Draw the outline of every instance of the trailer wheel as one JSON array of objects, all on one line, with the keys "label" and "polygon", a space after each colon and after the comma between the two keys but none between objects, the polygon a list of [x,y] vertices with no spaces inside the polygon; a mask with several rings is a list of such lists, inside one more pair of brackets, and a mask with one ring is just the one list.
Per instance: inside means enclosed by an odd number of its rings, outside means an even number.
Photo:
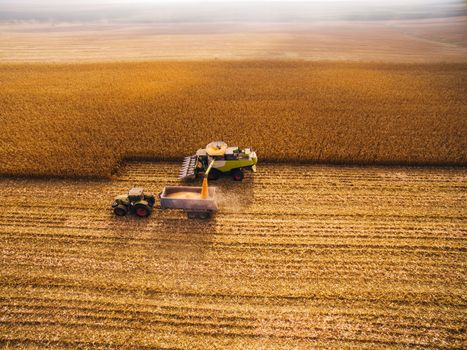
[{"label": "trailer wheel", "polygon": [[208,176],[208,180],[215,180],[219,179],[222,173],[219,170],[212,168],[209,173]]},{"label": "trailer wheel", "polygon": [[115,207],[114,210],[115,215],[120,216],[125,216],[127,213],[128,212],[127,207],[121,204]]},{"label": "trailer wheel", "polygon": [[208,212],[200,212],[199,214],[198,212],[198,217],[201,219],[206,219],[210,218],[210,213]]},{"label": "trailer wheel", "polygon": [[187,212],[187,217],[190,219],[196,219],[198,216],[196,212]]},{"label": "trailer wheel", "polygon": [[244,177],[244,174],[242,170],[240,169],[233,169],[231,172],[232,177],[234,181],[242,181]]},{"label": "trailer wheel", "polygon": [[135,214],[139,217],[147,217],[150,215],[151,211],[151,210],[148,206],[141,204],[136,204],[135,207]]}]

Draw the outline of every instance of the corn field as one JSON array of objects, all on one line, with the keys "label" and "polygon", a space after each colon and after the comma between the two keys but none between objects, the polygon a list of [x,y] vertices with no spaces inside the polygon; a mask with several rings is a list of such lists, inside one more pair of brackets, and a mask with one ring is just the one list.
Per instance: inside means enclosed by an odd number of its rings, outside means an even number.
[{"label": "corn field", "polygon": [[467,164],[467,99],[466,64],[327,63],[294,61],[247,61],[229,62],[205,61],[200,62],[105,63],[83,64],[0,64],[0,174],[7,175],[110,177],[124,158],[141,158],[163,160],[179,159],[214,140],[221,139],[232,145],[256,147],[261,160],[296,162],[318,162],[356,164]]}]

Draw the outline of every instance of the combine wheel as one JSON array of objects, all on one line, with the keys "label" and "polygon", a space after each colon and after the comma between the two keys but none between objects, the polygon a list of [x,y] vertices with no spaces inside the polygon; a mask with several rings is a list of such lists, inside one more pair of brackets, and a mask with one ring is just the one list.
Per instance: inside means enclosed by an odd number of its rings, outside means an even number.
[{"label": "combine wheel", "polygon": [[135,207],[135,214],[139,217],[143,217],[141,218],[147,217],[150,215],[151,211],[150,207],[147,206],[143,204],[136,204]]},{"label": "combine wheel", "polygon": [[233,169],[231,172],[232,177],[234,181],[242,181],[244,177],[244,174],[242,170],[240,169]]},{"label": "combine wheel", "polygon": [[121,204],[115,207],[114,210],[115,215],[120,216],[125,216],[127,213],[128,212],[127,207]]},{"label": "combine wheel", "polygon": [[212,168],[209,173],[208,176],[208,180],[215,180],[219,179],[222,173],[218,170],[214,168]]}]

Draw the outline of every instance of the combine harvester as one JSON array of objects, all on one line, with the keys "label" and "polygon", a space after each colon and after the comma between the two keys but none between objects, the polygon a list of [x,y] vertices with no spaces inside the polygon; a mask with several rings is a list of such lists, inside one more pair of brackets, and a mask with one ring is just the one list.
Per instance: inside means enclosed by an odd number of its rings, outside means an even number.
[{"label": "combine harvester", "polygon": [[228,147],[226,143],[221,141],[216,141],[208,144],[205,149],[199,149],[196,154],[185,158],[182,167],[180,171],[179,178],[183,180],[193,180],[206,174],[209,165],[213,162],[212,169],[208,176],[210,180],[215,180],[224,174],[230,174],[235,181],[242,181],[244,177],[244,170],[250,170],[256,173],[257,155],[251,148],[240,149],[239,147]]}]

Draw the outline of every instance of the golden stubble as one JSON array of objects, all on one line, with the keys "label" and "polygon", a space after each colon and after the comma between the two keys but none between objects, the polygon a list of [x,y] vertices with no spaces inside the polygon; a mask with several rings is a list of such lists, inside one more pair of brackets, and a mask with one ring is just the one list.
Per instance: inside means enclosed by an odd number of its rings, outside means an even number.
[{"label": "golden stubble", "polygon": [[178,165],[173,163],[130,162],[124,165],[111,181],[0,179],[0,265],[1,310],[0,339],[11,347],[131,348],[232,349],[348,349],[461,348],[464,341],[466,193],[466,171],[458,168],[353,167],[310,165],[262,164],[254,175],[248,174],[241,185],[227,178],[209,182],[222,193],[219,210],[212,220],[190,220],[179,210],[155,210],[148,219],[114,217],[110,207],[113,197],[136,184],[156,193],[165,186],[177,184]]}]

